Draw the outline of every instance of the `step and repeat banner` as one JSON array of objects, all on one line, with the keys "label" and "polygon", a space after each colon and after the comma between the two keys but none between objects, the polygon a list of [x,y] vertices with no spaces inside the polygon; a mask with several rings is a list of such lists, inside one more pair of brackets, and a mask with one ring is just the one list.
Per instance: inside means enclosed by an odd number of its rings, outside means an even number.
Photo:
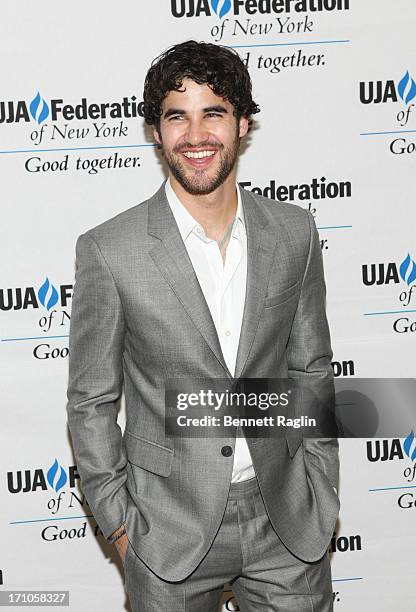
[{"label": "step and repeat banner", "polygon": [[[0,590],[69,590],[70,609],[78,612],[128,610],[123,584],[123,572],[114,549],[104,540],[82,493],[66,424],[66,386],[76,238],[83,232],[155,193],[166,173],[142,116],[143,79],[151,61],[170,45],[190,38],[234,47],[246,63],[253,79],[254,97],[262,109],[244,144],[237,177],[245,189],[311,210],[319,230],[327,284],[327,304],[334,354],[335,377],[413,377],[416,322],[415,166],[416,160],[416,59],[413,43],[416,5],[412,0],[155,0],[148,2],[128,0],[117,7],[108,1],[75,2],[64,6],[45,0],[41,3],[4,3],[1,24],[0,162],[2,194],[0,314],[2,417],[0,453],[1,461]],[[416,444],[411,430],[404,439],[341,440],[341,513],[331,544],[334,608],[338,612],[389,612],[399,604],[410,609],[414,598],[413,552],[416,544]],[[230,590],[225,590],[223,610],[239,610]]]}]

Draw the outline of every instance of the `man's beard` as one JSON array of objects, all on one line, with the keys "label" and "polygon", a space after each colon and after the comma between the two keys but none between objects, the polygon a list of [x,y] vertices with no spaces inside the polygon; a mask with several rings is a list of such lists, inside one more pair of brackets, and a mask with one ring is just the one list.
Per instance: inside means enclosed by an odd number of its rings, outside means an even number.
[{"label": "man's beard", "polygon": [[[205,142],[201,143],[196,146],[187,145],[183,145],[176,147],[171,151],[167,151],[162,147],[164,157],[169,168],[172,174],[183,188],[187,192],[192,195],[206,195],[216,190],[227,178],[234,167],[237,159],[240,142],[240,138],[237,134],[235,139],[231,146],[227,149],[221,144]],[[195,147],[200,149],[205,146],[217,148],[216,156],[219,156],[220,162],[218,170],[214,176],[210,177],[208,173],[209,168],[198,170],[197,168],[186,171],[184,165],[186,162],[181,160],[180,156],[182,151],[190,150],[191,152]]]}]

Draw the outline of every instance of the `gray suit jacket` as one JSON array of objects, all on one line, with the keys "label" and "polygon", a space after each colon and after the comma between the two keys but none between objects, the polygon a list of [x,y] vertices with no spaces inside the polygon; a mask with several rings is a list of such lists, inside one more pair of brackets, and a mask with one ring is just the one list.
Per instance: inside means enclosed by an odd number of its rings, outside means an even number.
[{"label": "gray suit jacket", "polygon": [[[130,543],[143,561],[161,578],[177,582],[191,573],[207,551],[221,523],[231,479],[234,456],[224,457],[220,450],[225,444],[234,448],[235,438],[166,438],[164,423],[164,381],[170,378],[233,378],[227,368],[211,315],[166,198],[163,184],[154,196],[80,236],[76,248],[76,272],[71,321],[68,399],[68,419],[83,490],[99,525],[106,538],[125,522]],[[235,378],[289,377],[307,380],[318,396],[333,384],[330,339],[325,310],[325,286],[320,245],[312,214],[295,205],[272,201],[241,189],[248,241],[247,290]],[[338,440],[286,438],[259,440],[248,438],[248,445],[271,524],[289,550],[305,561],[317,561],[325,552],[331,539],[339,509],[339,500],[333,488],[338,486]],[[126,428],[123,434],[117,423],[117,402],[124,386],[126,406]]]}]

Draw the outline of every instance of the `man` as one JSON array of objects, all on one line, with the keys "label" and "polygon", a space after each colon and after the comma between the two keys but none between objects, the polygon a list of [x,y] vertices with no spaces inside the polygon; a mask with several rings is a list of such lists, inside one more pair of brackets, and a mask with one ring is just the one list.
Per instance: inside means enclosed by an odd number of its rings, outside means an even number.
[{"label": "man", "polygon": [[[190,438],[165,435],[165,384],[168,379],[228,379],[233,386],[239,379],[290,378],[306,382],[315,395],[323,398],[332,386],[331,351],[325,308],[325,287],[320,246],[312,215],[296,205],[277,203],[245,191],[236,185],[236,163],[241,139],[248,133],[251,115],[260,110],[252,100],[250,76],[236,53],[224,47],[191,41],[172,47],[155,61],[147,74],[144,91],[145,115],[168,166],[169,177],[154,196],[80,236],[77,243],[77,265],[70,336],[69,423],[83,489],[104,536],[115,543],[124,562],[126,585],[134,611],[216,611],[224,583],[230,582],[242,611],[332,611],[331,575],[327,550],[337,517],[338,448],[336,439],[242,438],[234,428],[228,437]],[[117,423],[117,403],[124,383],[127,425],[123,435]]]}]

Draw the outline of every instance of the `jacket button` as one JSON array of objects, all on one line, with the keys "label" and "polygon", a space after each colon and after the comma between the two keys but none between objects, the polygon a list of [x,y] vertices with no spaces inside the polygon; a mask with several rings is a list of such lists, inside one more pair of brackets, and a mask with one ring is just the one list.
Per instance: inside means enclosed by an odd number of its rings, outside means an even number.
[{"label": "jacket button", "polygon": [[224,446],[223,448],[222,446],[221,452],[224,457],[228,457],[232,455],[233,451],[231,446]]}]

